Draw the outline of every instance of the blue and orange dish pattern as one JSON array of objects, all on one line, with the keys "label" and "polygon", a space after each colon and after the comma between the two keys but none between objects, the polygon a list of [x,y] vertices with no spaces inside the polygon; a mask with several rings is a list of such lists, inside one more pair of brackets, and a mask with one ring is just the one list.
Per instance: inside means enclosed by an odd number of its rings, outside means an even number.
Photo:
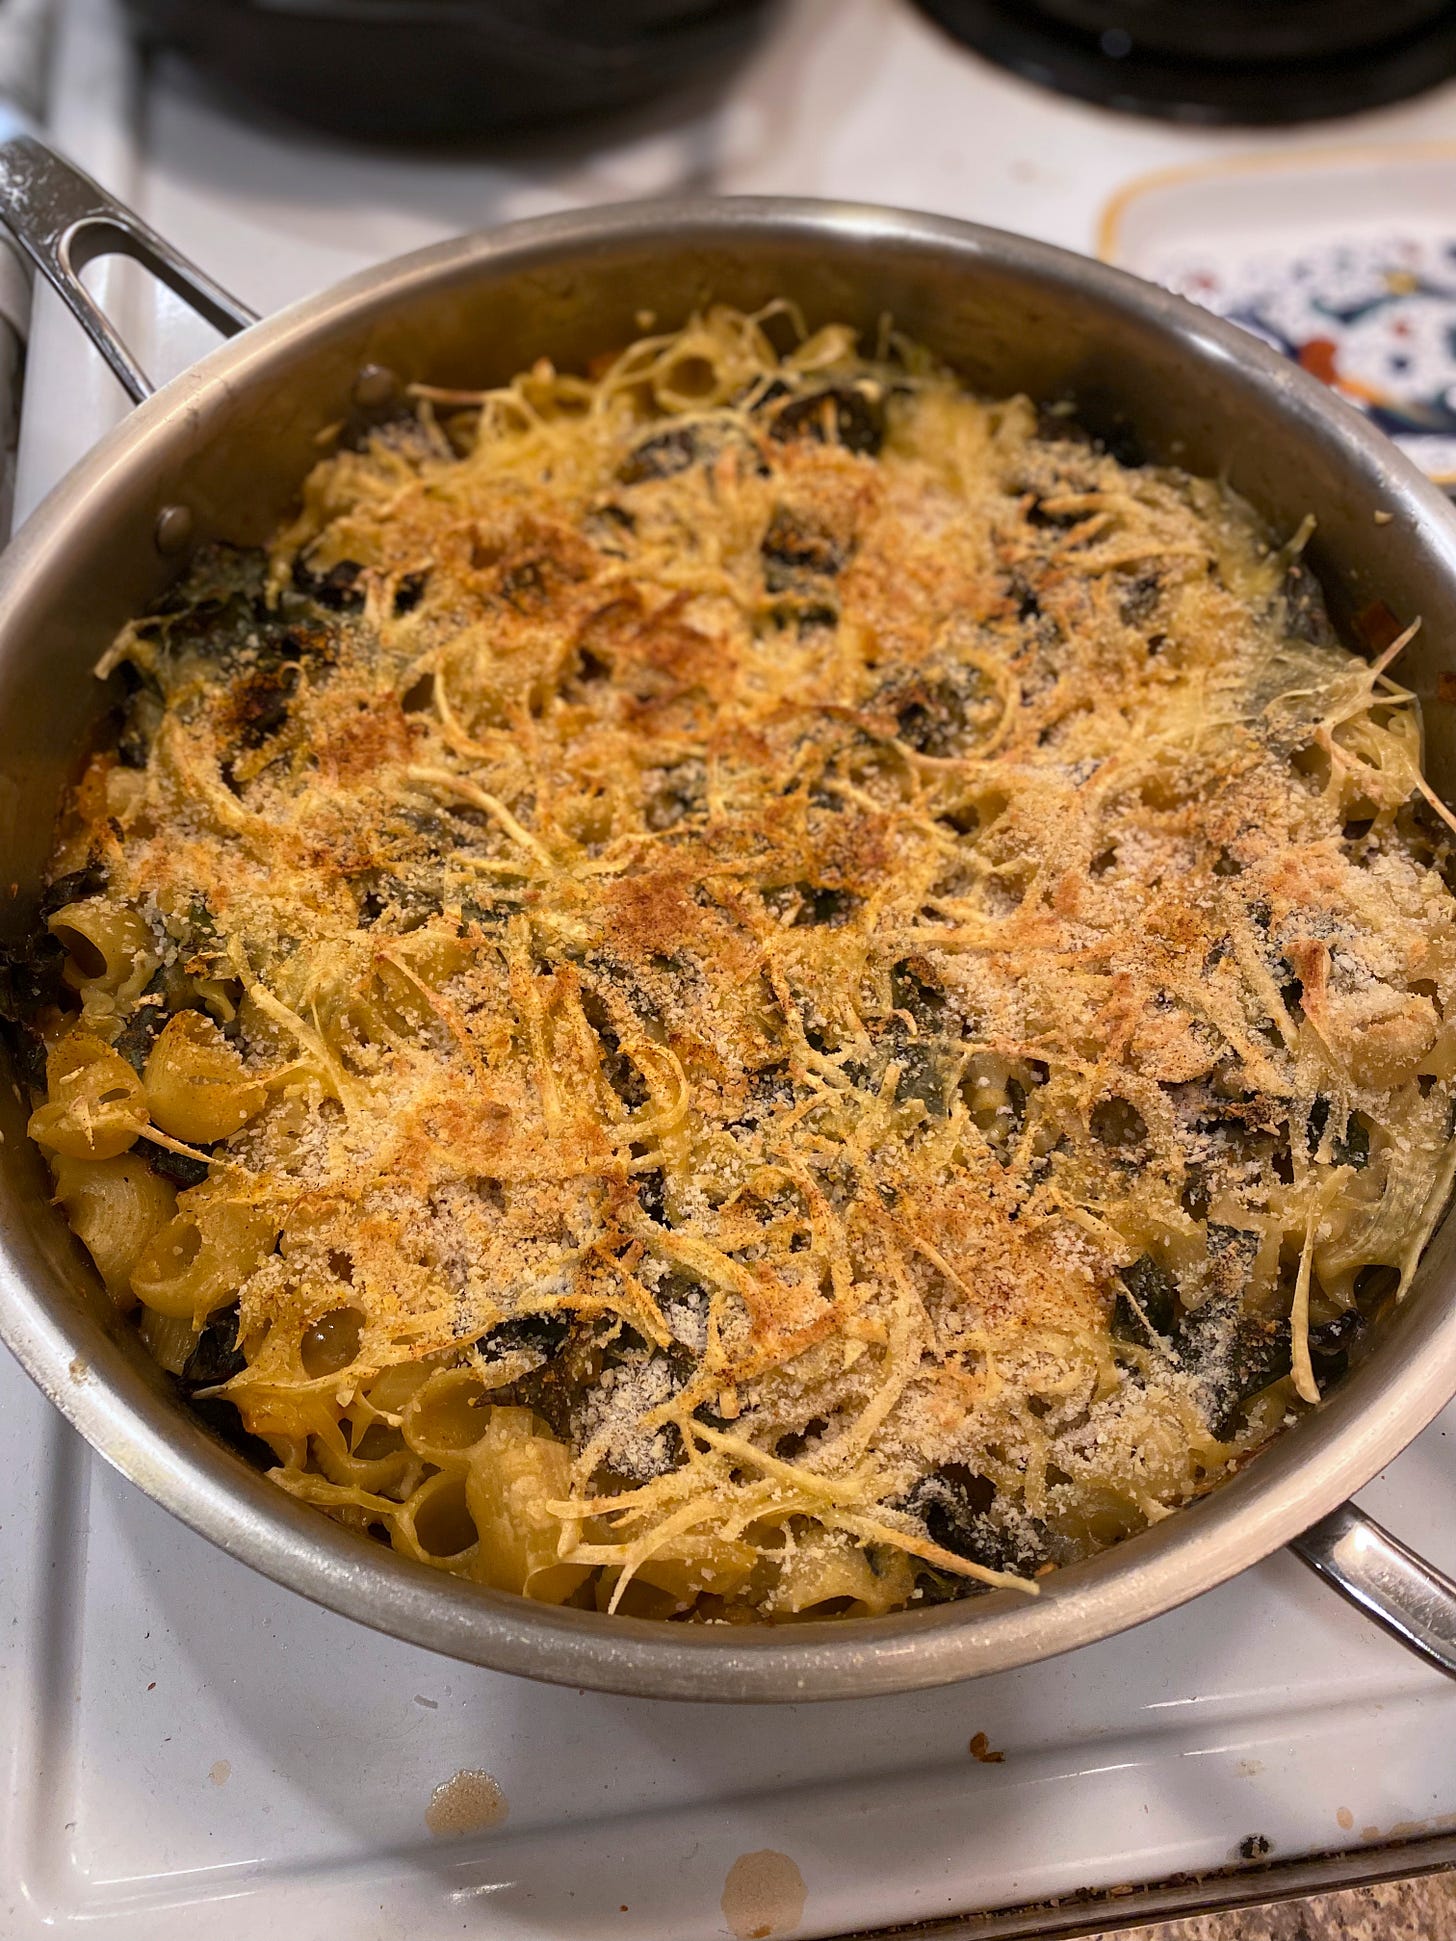
[{"label": "blue and orange dish pattern", "polygon": [[1159,282],[1244,327],[1332,387],[1385,431],[1433,478],[1456,481],[1456,240],[1384,237],[1334,242],[1293,255],[1264,252],[1240,262],[1216,261],[1210,252],[1185,254],[1158,267]]}]

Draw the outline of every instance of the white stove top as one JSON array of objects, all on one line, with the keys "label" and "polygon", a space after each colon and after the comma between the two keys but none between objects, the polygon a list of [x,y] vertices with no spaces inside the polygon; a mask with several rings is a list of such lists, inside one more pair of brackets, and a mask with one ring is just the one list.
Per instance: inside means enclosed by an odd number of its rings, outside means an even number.
[{"label": "white stove top", "polygon": [[[185,1531],[95,1460],[6,1360],[0,1359],[0,1462],[14,1482],[0,1524],[0,1743],[11,1768],[0,1811],[0,1932],[17,1939],[83,1927],[102,1941],[241,1941],[277,1927],[295,1941],[488,1934],[500,1941],[703,1941],[737,1931],[824,1937],[1238,1865],[1252,1849],[1276,1861],[1456,1829],[1456,1690],[1364,1623],[1285,1555],[1144,1630],[1042,1667],[912,1698],[739,1711],[623,1700],[543,1688],[452,1663],[375,1636],[275,1588]],[[1118,120],[1034,91],[957,51],[895,0],[787,0],[771,38],[715,108],[639,120],[596,154],[577,136],[519,142],[496,163],[364,154],[222,108],[172,68],[135,75],[106,0],[67,0],[61,25],[54,127],[61,145],[246,300],[263,311],[369,262],[465,228],[574,204],[687,188],[853,195],[979,218],[1090,249],[1106,198],[1142,172],[1237,150],[1330,144],[1331,129],[1255,139]],[[25,402],[18,495],[23,512],[124,407],[72,323],[45,297],[38,305]],[[1456,1571],[1456,1410],[1449,1411],[1362,1499],[1388,1524]],[[121,265],[104,280],[145,367],[165,376],[206,345],[206,333]],[[491,1773],[510,1813],[488,1832],[442,1840],[425,1825],[433,1791],[460,1770]],[[1334,131],[1341,142],[1439,134],[1456,88]],[[788,1857],[752,1876],[734,1862],[766,1849]],[[1005,1759],[985,1764],[968,1751],[977,1733]]]}]

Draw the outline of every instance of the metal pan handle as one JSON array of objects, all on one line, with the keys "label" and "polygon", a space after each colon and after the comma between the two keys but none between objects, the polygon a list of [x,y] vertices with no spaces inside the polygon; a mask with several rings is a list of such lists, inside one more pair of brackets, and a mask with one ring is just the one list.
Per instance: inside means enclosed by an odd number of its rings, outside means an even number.
[{"label": "metal pan handle", "polygon": [[189,262],[135,214],[109,196],[93,179],[48,148],[8,104],[0,105],[0,223],[68,306],[133,401],[142,403],[155,388],[82,281],[81,272],[96,258],[120,253],[137,261],[225,336],[232,336],[256,320],[256,315]]},{"label": "metal pan handle", "polygon": [[1344,1504],[1292,1542],[1290,1548],[1336,1590],[1428,1663],[1456,1679],[1456,1583],[1418,1556],[1351,1503]]}]

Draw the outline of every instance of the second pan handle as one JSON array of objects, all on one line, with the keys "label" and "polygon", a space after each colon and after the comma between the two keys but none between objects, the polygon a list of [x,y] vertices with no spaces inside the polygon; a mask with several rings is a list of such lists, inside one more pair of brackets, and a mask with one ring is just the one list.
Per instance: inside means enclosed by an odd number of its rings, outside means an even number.
[{"label": "second pan handle", "polygon": [[1351,1503],[1344,1504],[1293,1541],[1289,1547],[1335,1589],[1429,1664],[1456,1679],[1456,1583],[1418,1556]]},{"label": "second pan handle", "polygon": [[155,388],[81,279],[81,271],[100,256],[122,254],[137,261],[225,336],[233,336],[256,320],[255,314],[188,261],[143,220],[114,199],[90,177],[50,149],[9,104],[0,104],[0,222],[26,256],[61,296],[132,399],[140,404]]}]

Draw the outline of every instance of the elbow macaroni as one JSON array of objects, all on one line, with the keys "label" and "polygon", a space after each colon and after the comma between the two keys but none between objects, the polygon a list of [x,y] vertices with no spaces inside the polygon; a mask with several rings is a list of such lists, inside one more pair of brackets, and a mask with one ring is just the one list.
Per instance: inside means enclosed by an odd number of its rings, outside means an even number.
[{"label": "elbow macaroni", "polygon": [[85,1000],[107,995],[119,1003],[134,999],[158,965],[150,931],[138,912],[117,908],[98,898],[63,906],[50,920],[49,929],[69,954],[67,977]]},{"label": "elbow macaroni", "polygon": [[245,1075],[241,1059],[212,1020],[200,1012],[179,1012],[166,1023],[146,1062],[143,1081],[153,1122],[179,1140],[197,1145],[226,1140],[260,1112],[267,1096],[264,1086]]},{"label": "elbow macaroni", "polygon": [[66,1158],[101,1160],[114,1158],[134,1145],[146,1120],[146,1095],[132,1068],[112,1048],[82,1031],[73,1031],[54,1046],[47,1058],[47,1099],[32,1115],[27,1129],[35,1142]]},{"label": "elbow macaroni", "polygon": [[173,1218],[177,1190],[133,1152],[94,1160],[58,1152],[54,1161],[56,1202],[63,1208],[74,1232],[86,1247],[113,1298],[124,1308],[136,1305],[132,1276],[139,1258],[154,1236]]},{"label": "elbow macaroni", "polygon": [[239,1286],[256,1270],[276,1239],[276,1221],[269,1213],[219,1197],[197,1202],[189,1195],[186,1206],[155,1232],[133,1265],[130,1283],[139,1300],[159,1313],[178,1318],[202,1318],[231,1299]]}]

